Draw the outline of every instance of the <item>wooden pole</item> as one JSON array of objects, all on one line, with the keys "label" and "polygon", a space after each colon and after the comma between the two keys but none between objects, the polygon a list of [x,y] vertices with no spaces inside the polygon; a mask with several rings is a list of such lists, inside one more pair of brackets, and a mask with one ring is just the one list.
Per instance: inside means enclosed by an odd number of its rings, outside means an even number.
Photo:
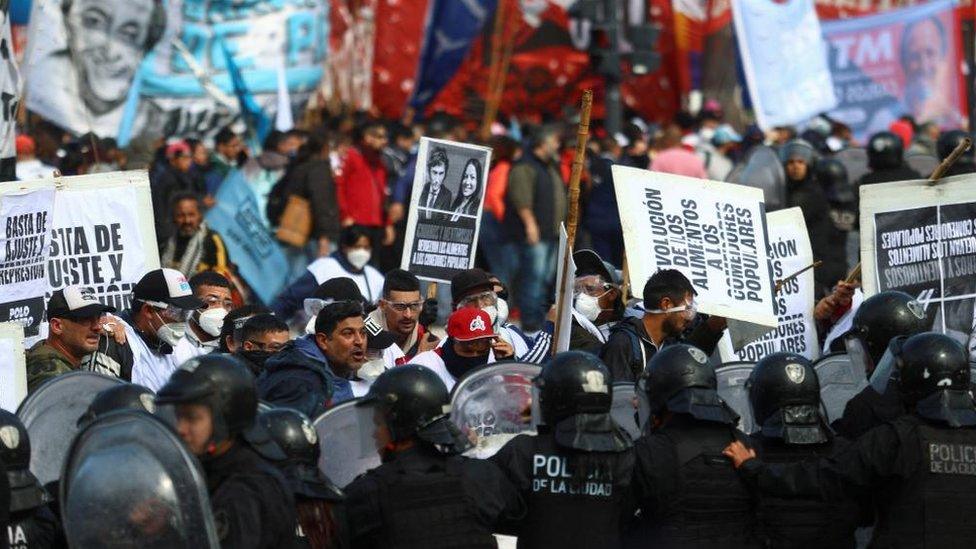
[{"label": "wooden pole", "polygon": [[818,268],[824,263],[820,260],[816,260],[813,264],[809,265],[794,273],[781,280],[777,280],[775,286],[775,292],[778,293],[786,283],[796,278],[803,273],[811,269]]},{"label": "wooden pole", "polygon": [[855,282],[860,279],[861,275],[861,262],[858,262],[850,272],[845,279],[845,283],[851,284]]},{"label": "wooden pole", "polygon": [[934,185],[942,178],[945,173],[958,159],[964,153],[972,146],[972,142],[969,137],[963,139],[951,153],[949,156],[944,159],[931,175],[927,183],[930,186]]},{"label": "wooden pole", "polygon": [[493,105],[497,83],[500,78],[501,60],[500,56],[503,43],[505,0],[500,0],[497,5],[492,36],[485,99],[485,108],[479,135],[480,139],[485,143],[490,137],[490,128],[495,117],[492,113],[494,109]]},{"label": "wooden pole", "polygon": [[[567,218],[567,244],[564,255],[561,259],[561,271],[563,275],[563,284],[567,284],[571,273],[567,273],[578,225],[580,184],[589,134],[589,126],[592,103],[592,90],[585,90],[583,94],[580,112],[580,121],[578,126],[576,147],[569,184],[569,206]],[[554,355],[561,339],[570,335],[561,333],[560,328],[562,324],[564,303],[563,288],[558,288],[556,319],[552,348]]]}]

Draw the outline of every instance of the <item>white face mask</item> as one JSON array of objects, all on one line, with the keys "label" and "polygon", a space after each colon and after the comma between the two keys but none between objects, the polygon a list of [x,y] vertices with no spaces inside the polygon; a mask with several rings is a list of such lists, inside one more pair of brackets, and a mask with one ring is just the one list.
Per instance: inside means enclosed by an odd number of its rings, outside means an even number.
[{"label": "white face mask", "polygon": [[575,303],[575,309],[588,320],[592,322],[596,321],[602,311],[600,306],[598,297],[594,297],[584,293],[580,293],[576,298]]},{"label": "white face mask", "polygon": [[494,322],[493,321],[493,326],[497,328],[503,326],[507,321],[509,314],[509,308],[507,303],[505,299],[498,298],[496,303],[497,311],[497,316]]},{"label": "white face mask", "polygon": [[310,318],[305,327],[305,333],[310,335],[315,333],[315,327],[316,317],[314,316]]},{"label": "white face mask", "polygon": [[173,347],[175,347],[181,339],[185,336],[186,328],[186,323],[182,322],[177,322],[175,323],[167,323],[160,326],[156,331],[156,337],[161,341]]},{"label": "white face mask", "polygon": [[368,263],[371,258],[371,250],[360,248],[355,248],[347,253],[346,257],[350,264],[357,269],[360,270]]},{"label": "white face mask", "polygon": [[486,312],[491,320],[492,326],[497,326],[497,320],[499,317],[499,311],[497,305],[491,305],[493,306],[482,307],[482,311]]},{"label": "white face mask", "polygon": [[215,337],[219,336],[223,325],[224,319],[228,313],[227,309],[219,308],[207,309],[198,313],[196,322],[203,331],[209,335]]}]

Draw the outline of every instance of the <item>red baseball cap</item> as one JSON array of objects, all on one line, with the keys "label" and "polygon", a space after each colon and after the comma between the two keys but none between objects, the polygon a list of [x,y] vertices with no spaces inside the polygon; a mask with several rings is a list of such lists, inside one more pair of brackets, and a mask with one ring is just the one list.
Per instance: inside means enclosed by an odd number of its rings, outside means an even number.
[{"label": "red baseball cap", "polygon": [[447,334],[456,341],[466,342],[480,339],[493,338],[497,337],[493,330],[491,321],[488,313],[480,309],[470,307],[466,307],[457,310],[449,316],[447,327]]},{"label": "red baseball cap", "polygon": [[168,159],[183,156],[191,156],[191,151],[189,145],[183,139],[166,145],[165,154]]}]

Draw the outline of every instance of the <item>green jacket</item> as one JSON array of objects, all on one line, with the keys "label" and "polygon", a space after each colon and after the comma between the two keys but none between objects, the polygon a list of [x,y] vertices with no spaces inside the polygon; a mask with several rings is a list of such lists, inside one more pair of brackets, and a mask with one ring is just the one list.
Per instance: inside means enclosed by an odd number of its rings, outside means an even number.
[{"label": "green jacket", "polygon": [[41,384],[50,379],[75,370],[71,362],[59,351],[47,344],[46,340],[42,340],[33,346],[26,354],[26,362],[28,394],[33,393]]}]

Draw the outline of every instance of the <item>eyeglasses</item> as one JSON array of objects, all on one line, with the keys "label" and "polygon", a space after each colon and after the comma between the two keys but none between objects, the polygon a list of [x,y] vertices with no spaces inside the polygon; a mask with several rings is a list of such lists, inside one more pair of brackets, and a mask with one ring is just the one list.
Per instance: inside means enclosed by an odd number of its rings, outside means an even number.
[{"label": "eyeglasses", "polygon": [[416,313],[421,311],[424,303],[423,301],[407,302],[393,302],[384,300],[385,303],[397,312],[402,313],[407,311],[408,309],[412,312]]},{"label": "eyeglasses", "polygon": [[486,291],[481,293],[465,297],[459,301],[458,308],[468,307],[474,305],[481,307],[487,307],[497,305],[497,295],[492,291]]}]

